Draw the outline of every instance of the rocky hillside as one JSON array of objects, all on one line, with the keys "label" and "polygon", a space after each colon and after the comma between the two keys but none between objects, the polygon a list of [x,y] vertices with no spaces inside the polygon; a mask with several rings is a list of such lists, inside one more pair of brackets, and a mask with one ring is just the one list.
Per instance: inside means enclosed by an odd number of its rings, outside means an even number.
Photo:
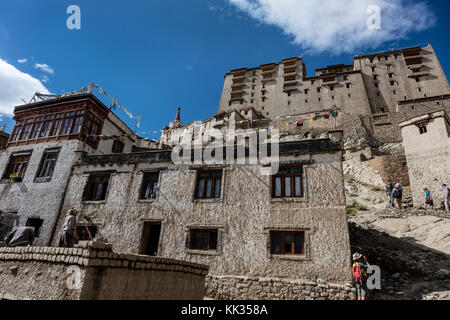
[{"label": "rocky hillside", "polygon": [[382,274],[382,290],[372,292],[372,299],[415,299],[436,300],[450,299],[450,215],[442,211],[432,211],[408,209],[400,210],[387,209],[374,212],[358,211],[349,217],[352,252],[359,251],[368,257],[369,263],[380,266]]}]

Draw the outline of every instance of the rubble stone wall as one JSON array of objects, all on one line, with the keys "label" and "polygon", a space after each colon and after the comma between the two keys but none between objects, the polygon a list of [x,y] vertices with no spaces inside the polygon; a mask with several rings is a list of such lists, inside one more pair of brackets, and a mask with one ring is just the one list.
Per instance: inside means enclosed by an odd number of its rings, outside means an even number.
[{"label": "rubble stone wall", "polygon": [[410,186],[409,178],[407,162],[405,156],[386,155],[388,156],[378,156],[368,161],[369,165],[373,169],[375,173],[380,175],[385,185],[390,182],[394,183],[401,181],[403,186]]},{"label": "rubble stone wall", "polygon": [[259,278],[228,276],[218,276],[208,275],[206,280],[207,286],[206,296],[212,298],[220,300],[258,300],[262,299],[273,300],[354,300],[356,291],[351,283],[339,284],[331,284],[319,279],[313,282],[307,281],[270,278]]}]

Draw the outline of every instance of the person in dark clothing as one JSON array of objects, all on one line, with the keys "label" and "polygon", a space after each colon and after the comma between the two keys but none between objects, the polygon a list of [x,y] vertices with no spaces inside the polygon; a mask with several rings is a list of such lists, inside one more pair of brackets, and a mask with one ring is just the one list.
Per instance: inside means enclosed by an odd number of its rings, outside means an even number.
[{"label": "person in dark clothing", "polygon": [[73,206],[69,211],[67,216],[65,220],[63,230],[61,234],[59,243],[59,247],[66,247],[70,248],[74,246],[74,245],[77,240],[76,229],[77,219],[76,221],[77,212]]},{"label": "person in dark clothing", "polygon": [[389,198],[389,202],[392,207],[394,207],[393,195],[392,194],[394,187],[392,183],[389,183],[386,187],[386,192]]},{"label": "person in dark clothing", "polygon": [[392,194],[393,198],[399,209],[403,208],[402,207],[402,187],[400,183],[397,183],[394,188]]},{"label": "person in dark clothing", "polygon": [[430,191],[429,192],[428,188],[424,188],[425,196],[425,203],[424,207],[427,208],[428,206],[432,206],[430,207],[435,208],[433,198]]}]

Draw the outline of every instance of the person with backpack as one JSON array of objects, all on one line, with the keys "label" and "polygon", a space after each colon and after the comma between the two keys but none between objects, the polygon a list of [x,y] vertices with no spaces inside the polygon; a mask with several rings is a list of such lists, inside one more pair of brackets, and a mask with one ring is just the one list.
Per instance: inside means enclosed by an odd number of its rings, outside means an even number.
[{"label": "person with backpack", "polygon": [[352,272],[357,292],[358,300],[366,300],[368,288],[367,287],[367,270],[371,265],[367,262],[367,258],[359,253],[355,253],[353,256],[354,263],[352,267]]},{"label": "person with backpack", "polygon": [[394,188],[393,193],[392,191],[392,195],[394,199],[394,200],[400,210],[402,207],[402,187],[400,183],[397,183]]},{"label": "person with backpack", "polygon": [[444,185],[443,183],[444,193],[444,202],[445,208],[447,212],[450,212],[449,199],[450,201],[450,190],[445,183]]},{"label": "person with backpack", "polygon": [[435,208],[433,198],[430,191],[426,188],[424,188],[425,194],[425,206],[424,204],[425,210],[428,206],[432,206],[430,207]]},{"label": "person with backpack", "polygon": [[389,198],[389,202],[392,207],[394,207],[394,203],[392,194],[394,187],[392,183],[389,183],[386,187],[385,189],[387,194]]}]

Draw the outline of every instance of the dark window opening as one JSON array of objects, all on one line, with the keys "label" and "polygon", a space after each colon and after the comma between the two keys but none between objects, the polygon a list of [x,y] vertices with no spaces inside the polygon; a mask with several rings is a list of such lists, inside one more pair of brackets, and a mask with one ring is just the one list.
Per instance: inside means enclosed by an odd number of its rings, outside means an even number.
[{"label": "dark window opening", "polygon": [[280,255],[305,255],[305,231],[270,231],[271,254]]},{"label": "dark window opening", "polygon": [[88,179],[88,183],[85,187],[85,190],[83,198],[84,201],[102,201],[106,200],[106,195],[111,175],[109,174],[91,174]]},{"label": "dark window opening", "polygon": [[281,167],[276,175],[272,176],[272,198],[300,198],[304,196],[303,187],[303,166],[293,166],[291,167]]},{"label": "dark window opening", "polygon": [[124,147],[124,143],[122,143],[122,142],[118,140],[114,140],[112,148],[112,153],[123,153]]},{"label": "dark window opening", "polygon": [[26,226],[31,227],[33,227],[35,236],[37,238],[39,237],[40,231],[42,227],[43,223],[44,220],[39,218],[28,218],[26,222]]},{"label": "dark window opening", "polygon": [[217,251],[218,230],[216,229],[209,230],[203,229],[191,229],[190,234],[189,249],[196,250],[213,251]]},{"label": "dark window opening", "polygon": [[220,198],[221,192],[221,185],[223,170],[218,170],[216,171],[200,171],[197,173],[196,196],[197,199],[209,199]]},{"label": "dark window opening", "polygon": [[92,225],[78,225],[76,229],[76,233],[79,241],[91,241],[97,236],[98,230],[98,226]]},{"label": "dark window opening", "polygon": [[424,134],[427,133],[427,126],[423,125],[424,126],[419,126],[419,132],[420,134]]},{"label": "dark window opening", "polygon": [[152,256],[156,256],[158,253],[160,239],[162,224],[161,226],[161,222],[145,222],[144,225],[141,253],[145,255]]},{"label": "dark window opening", "polygon": [[141,190],[140,199],[154,199],[156,198],[159,191],[159,186],[158,188],[159,180],[159,172],[145,172],[144,175]]}]

